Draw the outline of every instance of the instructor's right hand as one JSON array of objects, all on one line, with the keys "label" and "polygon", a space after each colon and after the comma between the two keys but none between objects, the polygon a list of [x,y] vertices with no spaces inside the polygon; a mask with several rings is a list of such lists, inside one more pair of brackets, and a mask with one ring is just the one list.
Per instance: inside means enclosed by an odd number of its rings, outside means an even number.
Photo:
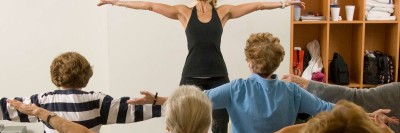
[{"label": "instructor's right hand", "polygon": [[114,5],[115,3],[119,1],[120,0],[100,0],[98,4],[96,5],[99,6],[100,6],[108,4]]}]

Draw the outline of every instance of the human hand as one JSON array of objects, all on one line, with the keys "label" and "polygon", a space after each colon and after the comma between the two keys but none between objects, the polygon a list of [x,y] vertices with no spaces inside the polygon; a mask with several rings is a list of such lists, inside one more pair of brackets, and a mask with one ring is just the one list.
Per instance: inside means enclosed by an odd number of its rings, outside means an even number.
[{"label": "human hand", "polygon": [[98,4],[97,5],[97,6],[101,6],[107,4],[116,5],[114,4],[120,0],[100,0]]},{"label": "human hand", "polygon": [[301,7],[303,9],[305,9],[305,3],[299,0],[286,0],[286,2],[285,2],[287,6],[294,5]]},{"label": "human hand", "polygon": [[292,82],[298,84],[300,87],[305,88],[308,86],[309,82],[309,81],[296,75],[295,75],[289,74],[291,75],[284,75],[282,78],[282,80],[288,82]]},{"label": "human hand", "polygon": [[10,105],[11,106],[18,110],[19,111],[25,114],[30,115],[37,116],[39,112],[40,108],[33,104],[26,104],[16,100],[13,100],[7,99],[7,101]]},{"label": "human hand", "polygon": [[128,100],[127,103],[132,104],[137,104],[141,105],[146,104],[153,104],[155,98],[154,94],[151,93],[147,91],[140,91],[141,95],[143,95],[143,97],[141,98],[135,98],[131,100]]},{"label": "human hand", "polygon": [[390,129],[386,123],[390,123],[399,124],[399,119],[395,117],[389,117],[385,115],[391,111],[390,109],[380,109],[372,113],[367,113],[369,117],[371,117],[377,126],[385,133],[396,133],[391,129]]},{"label": "human hand", "polygon": [[391,110],[390,109],[381,109],[377,110],[372,113],[367,113],[368,116],[374,119],[375,122],[381,122],[385,124],[386,123],[395,124],[399,124],[399,119],[393,116],[392,117],[388,117],[386,114],[391,112]]}]

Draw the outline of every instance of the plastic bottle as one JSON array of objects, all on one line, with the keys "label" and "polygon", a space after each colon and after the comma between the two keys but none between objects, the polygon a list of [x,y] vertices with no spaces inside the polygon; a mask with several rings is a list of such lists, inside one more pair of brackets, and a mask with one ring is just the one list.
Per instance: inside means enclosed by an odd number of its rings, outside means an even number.
[{"label": "plastic bottle", "polygon": [[330,13],[331,15],[330,20],[335,21],[337,21],[341,19],[340,16],[340,14],[338,17],[334,19],[333,20],[332,16],[333,18],[332,9],[335,8],[335,10],[339,10],[336,8],[340,8],[339,5],[338,0],[330,0]]},{"label": "plastic bottle", "polygon": [[338,0],[331,0],[330,3],[330,8],[335,7],[339,7],[339,5]]},{"label": "plastic bottle", "polygon": [[[297,6],[294,6],[294,19],[295,21],[299,21],[300,20],[301,12],[301,7]],[[301,1],[299,0],[294,0],[297,1]]]}]

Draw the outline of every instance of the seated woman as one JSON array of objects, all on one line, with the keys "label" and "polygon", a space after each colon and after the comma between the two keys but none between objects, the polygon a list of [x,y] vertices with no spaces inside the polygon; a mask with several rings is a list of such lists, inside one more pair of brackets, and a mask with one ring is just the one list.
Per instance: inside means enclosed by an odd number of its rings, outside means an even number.
[{"label": "seated woman", "polygon": [[[346,86],[342,86],[334,85],[312,81],[307,80],[295,75],[285,75],[282,79],[286,81],[296,83],[309,92],[322,99],[330,102],[335,103],[340,100],[344,99],[353,102],[358,105],[364,108],[367,112],[371,112],[383,108],[389,109],[392,111],[388,115],[400,118],[400,107],[397,101],[400,101],[400,83],[396,82],[383,85],[379,86],[375,88],[365,89],[352,89]],[[388,123],[389,127],[396,132],[400,132],[400,125],[396,122],[392,123]]]},{"label": "seated woman", "polygon": [[[211,112],[212,110],[210,101],[207,97],[199,88],[195,86],[183,85],[174,91],[170,97],[166,102],[166,122],[167,130],[172,133],[207,133],[210,127],[211,123]],[[85,127],[75,123],[62,118],[58,116],[53,113],[48,111],[33,104],[25,104],[16,100],[7,100],[11,106],[25,114],[30,115],[36,116],[43,120],[44,122],[49,124],[56,130],[62,133],[94,133],[94,132]],[[160,97],[160,100],[165,98]]]},{"label": "seated woman", "polygon": [[[77,52],[65,52],[53,59],[50,69],[51,80],[56,87],[54,90],[48,92],[35,94],[28,97],[16,97],[15,99],[24,103],[31,103],[50,111],[51,111],[68,120],[73,121],[90,129],[95,132],[99,132],[102,125],[114,124],[131,123],[142,121],[161,116],[161,106],[143,105],[130,105],[125,102],[131,98],[129,97],[114,98],[101,92],[85,91],[84,89],[88,84],[93,74],[92,67],[87,59]],[[0,120],[5,120],[17,122],[41,122],[35,117],[30,117],[17,111],[9,106],[6,102],[7,98],[0,98]],[[44,122],[44,132],[49,133],[58,133],[49,125]]]},{"label": "seated woman", "polygon": [[[315,118],[310,119],[307,123],[286,127],[276,133],[395,133],[388,126],[384,124],[385,115],[376,115],[371,119],[363,109],[353,103],[344,100],[340,100],[336,105],[331,112],[320,112]],[[380,109],[374,114],[381,114]]]},{"label": "seated woman", "polygon": [[[250,35],[245,48],[246,61],[252,73],[248,78],[242,79],[237,79],[213,89],[205,90],[205,93],[212,102],[214,109],[226,108],[232,121],[232,133],[244,133],[246,132],[253,133],[274,132],[284,127],[294,124],[297,114],[302,112],[314,115],[322,111],[331,110],[334,105],[324,101],[314,96],[293,83],[287,83],[278,79],[274,72],[279,66],[285,54],[284,49],[280,43],[280,39],[269,33],[258,33]],[[142,103],[150,103],[154,97],[150,94],[146,94],[142,101],[148,101]],[[127,101],[135,103],[141,100]]]}]

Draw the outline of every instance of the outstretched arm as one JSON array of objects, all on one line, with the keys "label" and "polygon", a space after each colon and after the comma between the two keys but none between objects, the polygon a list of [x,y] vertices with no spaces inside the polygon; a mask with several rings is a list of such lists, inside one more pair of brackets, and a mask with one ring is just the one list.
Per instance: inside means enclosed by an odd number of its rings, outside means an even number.
[{"label": "outstretched arm", "polygon": [[302,112],[307,113],[314,116],[315,115],[322,111],[325,111],[332,110],[334,104],[324,101],[315,96],[301,88],[298,85],[289,83],[294,90],[295,90],[297,94],[295,95],[300,95],[300,103],[299,112]]},{"label": "outstretched arm", "polygon": [[109,0],[100,0],[100,3],[99,1],[98,6],[100,6],[108,4],[124,7],[133,9],[146,10],[152,11],[162,15],[171,19],[179,20],[184,19],[184,16],[182,14],[182,9],[184,9],[186,7],[181,5],[174,6],[158,3],[149,2],[139,1],[129,1]]},{"label": "outstretched arm", "polygon": [[33,104],[25,104],[19,101],[15,100],[7,100],[7,101],[11,106],[25,114],[29,115],[33,115],[38,117],[43,120],[49,120],[51,121],[46,121],[44,122],[48,123],[54,128],[58,131],[62,133],[78,133],[76,132],[83,133],[93,133],[92,131],[83,126],[73,122],[69,121],[58,116],[54,116],[50,118],[52,119],[48,119],[49,115],[53,115],[52,113],[48,111]]},{"label": "outstretched arm", "polygon": [[282,80],[297,83],[309,92],[318,97],[326,101],[334,103],[340,100],[344,99],[353,102],[358,105],[363,107],[367,111],[374,111],[381,108],[387,108],[393,110],[398,106],[396,102],[391,101],[399,101],[400,99],[398,95],[400,92],[400,83],[395,82],[379,86],[375,88],[365,89],[352,89],[346,86],[332,85],[313,81],[309,81],[298,76],[294,75],[285,75]]},{"label": "outstretched arm", "polygon": [[[37,118],[38,117],[30,116],[29,116],[13,108],[6,102],[7,100],[7,98],[0,98],[0,120],[5,120],[17,122],[31,122],[29,123],[35,122],[39,122]],[[38,100],[38,96],[37,94],[30,97],[16,97],[12,99],[14,99],[21,102],[29,104],[34,104],[39,105]]]},{"label": "outstretched arm", "polygon": [[147,105],[128,104],[128,99],[129,101],[130,97],[122,97],[118,99],[114,99],[110,96],[106,95],[101,99],[100,98],[101,106],[100,112],[101,116],[102,122],[105,126],[105,124],[126,123],[130,123],[142,121],[150,119],[156,117],[161,117],[163,114],[162,110],[162,106],[158,105],[153,105],[145,104]]},{"label": "outstretched arm", "polygon": [[140,91],[141,95],[143,95],[143,97],[141,98],[135,98],[127,101],[127,103],[132,104],[137,104],[141,105],[148,104],[163,105],[166,101],[169,98],[167,97],[157,96],[157,99],[154,94],[148,91]]},{"label": "outstretched arm", "polygon": [[305,8],[305,3],[300,1],[286,0],[288,1],[276,2],[258,2],[243,4],[235,6],[229,5],[221,6],[220,8],[223,10],[227,10],[228,13],[227,13],[226,17],[223,18],[227,19],[231,19],[238,18],[245,15],[258,10],[264,10],[273,9],[290,6],[293,5],[295,5]]}]

